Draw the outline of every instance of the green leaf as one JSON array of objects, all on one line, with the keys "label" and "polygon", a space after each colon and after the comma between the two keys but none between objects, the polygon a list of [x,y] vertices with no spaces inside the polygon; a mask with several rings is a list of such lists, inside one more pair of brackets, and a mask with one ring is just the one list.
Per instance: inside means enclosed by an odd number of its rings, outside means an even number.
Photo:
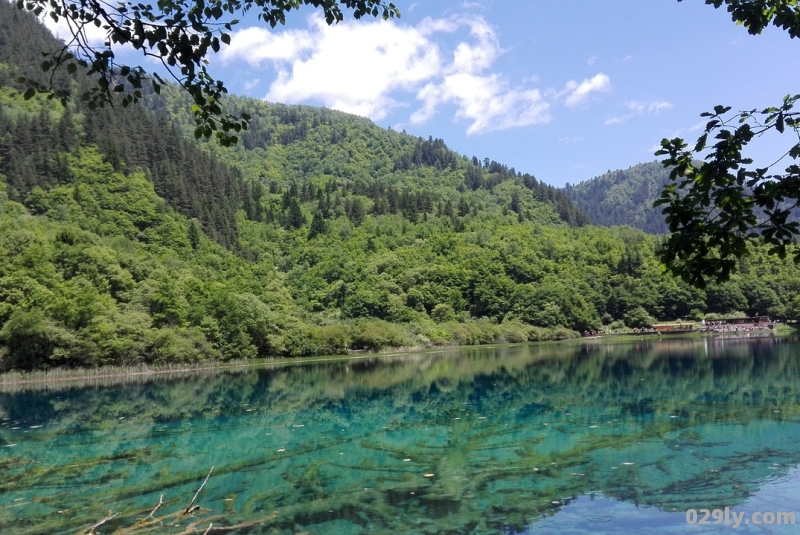
[{"label": "green leaf", "polygon": [[694,149],[695,152],[700,152],[705,149],[707,141],[707,133],[702,135],[698,138],[698,140]]}]

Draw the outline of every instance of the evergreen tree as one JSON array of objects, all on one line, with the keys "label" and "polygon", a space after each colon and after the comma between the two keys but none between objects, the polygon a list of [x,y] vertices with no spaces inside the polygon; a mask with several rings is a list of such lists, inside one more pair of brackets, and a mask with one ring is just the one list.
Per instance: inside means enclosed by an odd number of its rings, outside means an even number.
[{"label": "evergreen tree", "polygon": [[196,250],[199,246],[201,233],[199,221],[193,217],[189,222],[188,229],[188,239],[190,244],[192,248]]},{"label": "evergreen tree", "polygon": [[313,216],[309,231],[308,238],[310,240],[314,238],[327,232],[327,226],[325,221],[320,211],[317,211]]},{"label": "evergreen tree", "polygon": [[298,200],[296,196],[289,197],[286,218],[286,226],[290,228],[300,229],[305,223],[305,217],[303,213]]}]

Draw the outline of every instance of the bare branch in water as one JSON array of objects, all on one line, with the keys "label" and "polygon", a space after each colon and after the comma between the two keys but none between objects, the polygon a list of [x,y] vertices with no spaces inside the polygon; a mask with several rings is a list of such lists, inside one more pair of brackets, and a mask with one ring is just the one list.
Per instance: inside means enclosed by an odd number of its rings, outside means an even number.
[{"label": "bare branch in water", "polygon": [[194,505],[197,497],[207,482],[214,468],[213,466],[212,466],[202,484],[195,494],[191,501],[185,510],[183,514],[186,515],[200,508]]},{"label": "bare branch in water", "polygon": [[153,518],[154,513],[163,505],[163,493],[162,495],[161,493],[159,502],[150,513],[148,517],[149,518]]},{"label": "bare branch in water", "polygon": [[117,513],[112,513],[112,511],[109,511],[109,516],[108,516],[94,525],[90,527],[88,531],[87,532],[88,535],[92,535],[95,533],[95,529],[114,518],[119,514]]}]

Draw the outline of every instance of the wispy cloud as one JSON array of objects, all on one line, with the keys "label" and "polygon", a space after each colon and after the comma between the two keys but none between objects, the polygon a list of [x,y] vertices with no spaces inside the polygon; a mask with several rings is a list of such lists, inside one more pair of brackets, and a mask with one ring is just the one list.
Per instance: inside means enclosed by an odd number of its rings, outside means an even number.
[{"label": "wispy cloud", "polygon": [[[549,122],[552,103],[560,98],[570,107],[585,102],[593,92],[605,90],[611,81],[602,73],[581,82],[570,81],[557,96],[530,86],[536,83],[535,78],[526,79],[521,85],[513,85],[503,73],[492,71],[496,60],[508,51],[501,47],[496,31],[481,16],[467,15],[423,20],[414,27],[395,21],[344,22],[329,27],[320,16],[311,15],[305,28],[276,32],[257,27],[247,28],[233,33],[231,44],[219,54],[224,62],[244,61],[256,68],[270,67],[278,73],[264,97],[269,100],[291,103],[314,101],[329,107],[379,120],[398,108],[412,106],[408,121],[415,124],[424,123],[446,107],[454,106],[454,120],[466,122],[468,135]],[[456,42],[449,48],[442,41]]]},{"label": "wispy cloud", "polygon": [[588,57],[587,63],[589,66],[594,65],[595,62],[596,64],[597,58],[597,57],[593,55],[589,58]]},{"label": "wispy cloud", "polygon": [[585,103],[592,93],[606,91],[610,88],[610,78],[602,72],[589,79],[585,79],[579,83],[572,81],[568,82],[566,86],[567,95],[565,99],[565,105],[572,107]]},{"label": "wispy cloud", "polygon": [[626,103],[626,107],[629,111],[624,115],[607,118],[604,124],[609,125],[621,123],[635,117],[639,117],[657,114],[664,110],[672,108],[672,104],[666,101],[653,101],[649,102],[635,101],[630,101]]},{"label": "wispy cloud", "polygon": [[568,137],[563,137],[558,140],[558,142],[567,145],[573,144],[580,143],[584,141],[584,138],[580,136],[566,136]]},{"label": "wispy cloud", "polygon": [[701,121],[697,123],[696,123],[689,128],[689,131],[697,131],[705,129],[706,125],[707,125],[707,121]]}]

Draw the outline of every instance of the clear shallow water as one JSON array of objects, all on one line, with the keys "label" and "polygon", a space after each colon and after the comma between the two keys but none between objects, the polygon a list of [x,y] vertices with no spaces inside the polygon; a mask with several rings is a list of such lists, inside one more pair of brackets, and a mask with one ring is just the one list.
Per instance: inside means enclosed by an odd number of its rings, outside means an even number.
[{"label": "clear shallow water", "polygon": [[[279,367],[242,372],[130,381],[115,384],[0,393],[0,534],[83,533],[113,512],[118,515],[96,529],[96,533],[202,533],[213,523],[212,533],[350,534],[397,533],[797,533],[799,526],[687,525],[685,510],[725,508],[737,513],[800,511],[800,342],[788,339],[744,338],[496,347]],[[181,515],[213,465],[214,470],[196,500],[201,510]],[[149,516],[163,495],[163,506]]]}]

